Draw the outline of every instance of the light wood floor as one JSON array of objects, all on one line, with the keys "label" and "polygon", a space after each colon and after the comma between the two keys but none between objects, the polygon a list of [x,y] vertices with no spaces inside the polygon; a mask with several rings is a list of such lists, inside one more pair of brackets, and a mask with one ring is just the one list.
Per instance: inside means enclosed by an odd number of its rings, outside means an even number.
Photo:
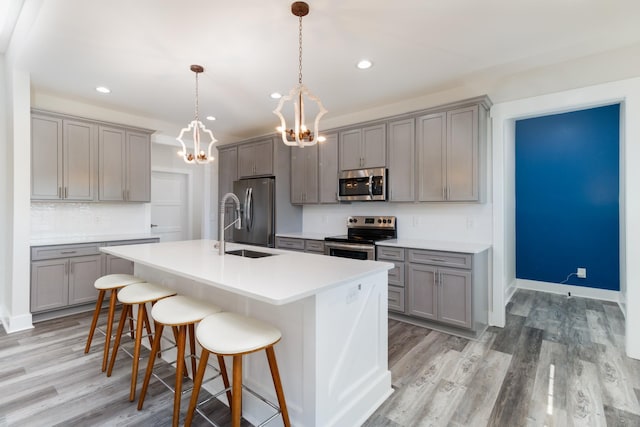
[{"label": "light wood floor", "polygon": [[[612,303],[520,290],[509,303],[506,328],[490,328],[477,342],[390,320],[389,325],[389,363],[395,392],[366,422],[365,426],[550,426],[640,426],[640,362],[624,356],[624,320],[618,307]],[[84,355],[83,350],[90,319],[90,313],[39,323],[33,330],[7,335],[0,327],[0,426],[167,426],[171,424],[172,396],[161,384],[152,380],[143,411],[138,411],[128,399],[131,360],[121,354],[110,379],[100,372],[102,338],[97,335],[89,355]],[[222,425],[228,424],[228,411],[222,404],[205,409]],[[172,368],[165,364],[158,369],[172,382]],[[196,416],[194,425],[207,425],[202,417]],[[183,397],[183,420],[189,396]]]}]

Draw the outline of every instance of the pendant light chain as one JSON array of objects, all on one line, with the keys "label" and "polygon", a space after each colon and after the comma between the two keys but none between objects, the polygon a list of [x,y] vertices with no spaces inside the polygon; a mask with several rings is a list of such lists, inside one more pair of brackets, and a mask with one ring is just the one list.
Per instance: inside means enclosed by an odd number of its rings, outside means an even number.
[{"label": "pendant light chain", "polygon": [[195,83],[195,120],[198,121],[199,121],[198,111],[199,107],[198,90],[198,72],[195,73],[196,76]]},{"label": "pendant light chain", "polygon": [[300,16],[299,19],[299,84],[302,84],[302,16]]}]

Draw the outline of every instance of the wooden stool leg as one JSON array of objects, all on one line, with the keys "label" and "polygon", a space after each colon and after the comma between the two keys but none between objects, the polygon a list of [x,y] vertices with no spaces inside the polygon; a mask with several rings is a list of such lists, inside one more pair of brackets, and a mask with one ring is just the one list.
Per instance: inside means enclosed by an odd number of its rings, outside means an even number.
[{"label": "wooden stool leg", "polygon": [[194,385],[187,414],[185,421],[185,427],[190,427],[192,422],[197,403],[199,393],[203,380],[204,375],[206,370],[209,356],[209,351],[203,348],[202,351],[199,363],[198,370],[194,378]]},{"label": "wooden stool leg", "polygon": [[230,388],[230,385],[226,368],[226,365],[223,356],[219,355],[217,355],[219,367],[221,372],[225,389],[227,389],[226,396],[227,394],[228,404],[231,409],[232,400],[232,396]]},{"label": "wooden stool leg", "polygon": [[155,333],[152,347],[148,362],[142,389],[137,408],[138,410],[142,409],[147,390],[153,370],[154,365],[156,356],[160,348],[160,344],[164,325],[155,321]]},{"label": "wooden stool leg", "polygon": [[131,382],[130,393],[129,400],[134,402],[136,387],[139,361],[141,344],[142,338],[143,324],[147,318],[145,304],[138,304],[138,312],[136,330],[136,337],[134,347]]},{"label": "wooden stool leg", "polygon": [[111,358],[107,372],[107,376],[109,377],[111,376],[121,338],[121,335],[124,329],[124,326],[131,311],[131,305],[127,304],[123,304],[123,307],[121,317],[116,334],[116,338],[114,344],[114,349],[113,347]]},{"label": "wooden stool leg", "polygon": [[[195,324],[191,323],[193,324],[189,324],[190,347],[190,355],[192,371],[192,375],[195,379],[196,367],[196,360],[195,356],[196,352],[195,335]],[[187,374],[186,370],[185,369],[185,374]]]},{"label": "wooden stool leg", "polygon": [[240,427],[242,415],[242,355],[233,355],[233,366],[232,389],[232,402],[231,409],[232,427]]},{"label": "wooden stool leg", "polygon": [[283,420],[285,427],[290,427],[290,422],[287,407],[281,382],[279,372],[275,355],[274,347],[270,346],[265,349],[270,369],[279,404]]},{"label": "wooden stool leg", "polygon": [[[93,336],[96,328],[99,315],[105,294],[105,290],[100,290],[98,296],[98,300],[97,300],[89,333],[87,341],[84,352],[85,354],[89,352],[92,341]],[[104,367],[103,370],[104,372]]]},{"label": "wooden stool leg", "polygon": [[179,427],[180,406],[182,389],[182,382],[184,373],[185,363],[184,363],[186,339],[186,333],[187,329],[185,325],[181,325],[179,328],[177,344],[176,378],[174,398],[173,427]]},{"label": "wooden stool leg", "polygon": [[[146,304],[141,304],[144,309],[144,319],[148,338],[150,347],[153,345],[153,334],[151,329],[151,325],[149,320],[148,315],[146,308]],[[153,305],[154,301],[153,303],[152,301],[152,307]]]},{"label": "wooden stool leg", "polygon": [[114,316],[117,297],[117,289],[112,289],[110,295],[110,301],[107,322],[107,326],[103,354],[102,372],[106,371],[108,358],[111,337],[112,333]]}]

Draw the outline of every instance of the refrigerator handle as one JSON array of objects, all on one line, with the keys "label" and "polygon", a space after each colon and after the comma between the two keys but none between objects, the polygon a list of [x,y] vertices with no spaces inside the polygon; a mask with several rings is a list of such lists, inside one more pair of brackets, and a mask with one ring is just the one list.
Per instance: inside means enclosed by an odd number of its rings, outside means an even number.
[{"label": "refrigerator handle", "polygon": [[244,220],[244,227],[248,232],[249,230],[249,214],[248,210],[249,204],[249,188],[245,188],[244,206],[244,210],[243,214],[244,216],[243,222]]},{"label": "refrigerator handle", "polygon": [[248,189],[248,204],[245,208],[247,212],[248,226],[248,230],[252,229],[253,227],[253,202],[252,187],[251,187],[249,188]]}]

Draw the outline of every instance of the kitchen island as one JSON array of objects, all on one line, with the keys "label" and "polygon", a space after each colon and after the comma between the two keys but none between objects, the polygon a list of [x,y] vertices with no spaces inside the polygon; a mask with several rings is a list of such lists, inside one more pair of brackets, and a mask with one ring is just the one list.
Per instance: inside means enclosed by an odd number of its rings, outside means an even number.
[{"label": "kitchen island", "polygon": [[[146,279],[175,289],[178,293],[213,302],[226,310],[248,315],[271,323],[282,331],[282,340],[275,347],[292,424],[298,426],[354,426],[362,424],[392,392],[387,360],[387,272],[394,264],[383,262],[361,261],[244,245],[227,244],[227,250],[248,249],[273,254],[263,258],[249,258],[228,254],[220,257],[212,239],[102,248],[104,252],[134,261],[136,275]],[[245,384],[272,401],[277,402],[265,355],[261,352],[245,357]],[[245,393],[242,416],[255,425],[272,414],[272,409]],[[280,425],[279,417],[270,425]]]}]

